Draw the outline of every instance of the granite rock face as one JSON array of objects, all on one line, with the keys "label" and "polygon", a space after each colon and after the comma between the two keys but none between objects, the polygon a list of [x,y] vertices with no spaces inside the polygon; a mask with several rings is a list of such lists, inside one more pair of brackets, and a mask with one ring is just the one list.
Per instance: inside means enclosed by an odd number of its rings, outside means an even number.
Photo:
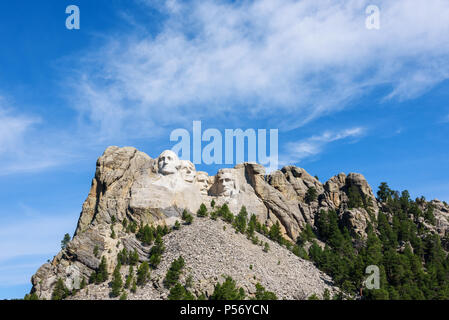
[{"label": "granite rock face", "polygon": [[[294,241],[306,224],[314,225],[315,217],[322,210],[336,210],[348,216],[353,215],[348,207],[347,189],[354,187],[366,199],[373,204],[372,210],[375,214],[378,210],[376,199],[363,175],[352,173],[347,176],[342,173],[332,178],[324,184],[301,168],[287,166],[266,176],[264,166],[254,163],[244,163],[231,168],[219,170],[216,176],[209,176],[204,172],[197,172],[192,162],[180,160],[172,151],[164,151],[156,160],[133,148],[109,147],[97,163],[97,168],[90,193],[83,206],[76,233],[86,230],[88,226],[111,222],[112,215],[120,222],[125,218],[138,224],[173,224],[185,208],[195,213],[202,202],[208,204],[213,200],[219,205],[227,203],[233,213],[238,213],[242,205],[246,206],[248,212],[256,214],[259,220],[266,223],[268,227],[279,221],[285,235]],[[317,198],[312,201],[306,202],[306,194],[311,187],[316,190]],[[364,231],[363,225],[355,225],[352,219],[347,219],[355,231],[363,235]],[[364,217],[367,222],[371,219],[365,209],[359,209],[356,215]]]},{"label": "granite rock face", "polygon": [[[191,225],[182,226],[181,229],[170,233],[163,238],[166,249],[160,264],[150,275],[151,280],[143,287],[138,286],[136,293],[128,292],[128,299],[132,300],[137,299],[165,300],[170,292],[164,287],[163,280],[172,261],[182,256],[186,264],[179,281],[184,284],[189,276],[192,280],[192,286],[189,290],[197,296],[203,293],[208,297],[213,293],[215,283],[224,281],[224,276],[231,276],[236,282],[250,296],[255,293],[255,284],[260,283],[268,290],[276,293],[279,299],[306,299],[314,293],[321,297],[326,288],[331,295],[339,290],[332,286],[332,278],[317,270],[313,263],[299,258],[285,248],[263,236],[259,236],[260,240],[270,244],[270,252],[264,252],[261,244],[254,244],[243,235],[237,233],[226,223],[220,220],[214,221],[208,218],[196,218]],[[69,299],[110,299],[109,294],[110,290],[106,283],[99,286],[94,284],[89,285],[75,295]],[[146,257],[145,248],[140,243],[135,241],[135,237],[129,236],[122,241],[128,249],[137,247],[142,260]],[[121,270],[123,280],[128,273],[128,267],[124,266]]]},{"label": "granite rock face", "polygon": [[[87,198],[84,203],[73,239],[52,261],[41,266],[32,278],[33,290],[40,298],[50,299],[53,288],[60,277],[68,289],[79,288],[82,279],[87,278],[99,266],[102,256],[107,259],[110,273],[114,269],[118,252],[124,248],[130,251],[137,250],[140,261],[148,260],[149,249],[141,244],[134,235],[127,233],[121,222],[125,220],[138,226],[147,224],[173,226],[185,210],[195,214],[203,202],[210,210],[212,199],[218,207],[226,203],[233,213],[237,214],[243,205],[250,214],[255,214],[260,222],[269,228],[278,221],[284,237],[294,242],[308,223],[314,229],[316,219],[322,211],[335,210],[343,224],[362,239],[366,237],[366,230],[376,217],[381,206],[363,175],[354,173],[336,175],[323,184],[300,167],[287,166],[266,176],[264,166],[254,163],[237,164],[234,168],[222,169],[214,176],[198,171],[191,162],[181,160],[171,151],[164,151],[155,159],[131,147],[109,147],[97,161],[95,175]],[[275,243],[269,244],[276,249],[276,256],[283,266],[276,277],[276,267],[268,263],[271,258],[259,248],[254,252],[254,244],[243,235],[231,236],[232,232],[223,230],[222,221],[209,221],[210,225],[198,222],[186,228],[185,234],[180,230],[167,235],[167,255],[163,257],[161,264],[164,269],[179,252],[185,255],[188,267],[196,269],[196,259],[213,269],[201,273],[193,272],[194,278],[198,284],[197,291],[210,289],[222,273],[230,273],[250,292],[254,289],[247,273],[240,275],[230,271],[250,268],[236,260],[220,269],[221,263],[228,261],[232,255],[244,255],[245,250],[252,255],[250,259],[244,260],[247,265],[256,260],[259,269],[256,278],[266,287],[271,289],[281,297],[292,299],[304,298],[311,293],[321,294],[325,288],[332,289],[331,281],[312,265],[296,257],[291,257],[291,252]],[[449,231],[449,205],[439,201],[425,203],[432,206],[436,220],[435,226],[428,226],[443,236]],[[153,298],[158,299],[166,297],[167,291],[153,289],[159,287],[156,283],[146,291],[139,290],[132,298],[137,299]],[[90,286],[89,293],[71,298],[107,298],[108,289]],[[284,289],[276,287],[275,282],[281,282],[294,276],[300,283],[292,286],[285,284]],[[235,252],[222,246],[222,241],[239,244]],[[271,269],[272,275],[263,272],[264,258]],[[361,204],[353,208],[353,199],[356,195],[361,200]],[[210,248],[201,252],[197,250],[197,246]],[[188,249],[181,246],[182,241],[188,242]],[[213,250],[221,250],[225,253],[220,255]],[[211,235],[207,228],[215,231]]]}]

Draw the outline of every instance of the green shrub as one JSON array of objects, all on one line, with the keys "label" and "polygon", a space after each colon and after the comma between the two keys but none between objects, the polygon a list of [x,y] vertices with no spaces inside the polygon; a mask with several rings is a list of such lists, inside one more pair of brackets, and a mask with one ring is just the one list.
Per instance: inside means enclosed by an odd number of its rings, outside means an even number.
[{"label": "green shrub", "polygon": [[147,223],[143,228],[140,228],[136,236],[144,245],[150,245],[153,243],[154,237],[154,233],[152,229]]},{"label": "green shrub", "polygon": [[210,300],[242,300],[245,298],[245,294],[243,288],[237,288],[235,282],[232,278],[228,276],[222,284],[218,283],[215,286],[214,291],[210,298]]},{"label": "green shrub", "polygon": [[101,260],[100,264],[97,270],[92,273],[89,280],[89,283],[93,283],[98,284],[105,282],[107,280],[108,280],[109,275],[107,269],[107,262],[105,257],[103,256]]},{"label": "green shrub", "polygon": [[129,271],[127,276],[126,279],[125,285],[125,289],[129,289],[131,285],[132,281],[134,277],[134,269],[132,265],[129,266]]},{"label": "green shrub", "polygon": [[150,251],[150,263],[152,267],[153,268],[157,268],[161,260],[162,255],[165,250],[165,248],[161,235],[159,234],[156,238],[155,243],[153,246]]},{"label": "green shrub", "polygon": [[139,267],[137,271],[137,285],[142,286],[146,284],[146,283],[149,279],[150,274],[149,273],[149,266],[147,262],[145,260]]},{"label": "green shrub", "polygon": [[317,200],[318,199],[318,195],[317,190],[313,187],[309,187],[307,191],[304,199],[306,203],[310,204],[312,202]]},{"label": "green shrub", "polygon": [[182,216],[182,220],[186,223],[184,224],[190,225],[193,221],[193,216],[189,213],[186,211],[188,210],[184,210]]},{"label": "green shrub", "polygon": [[240,211],[238,215],[235,217],[234,222],[234,226],[237,231],[243,234],[246,230],[247,218],[248,216],[247,211],[245,206],[242,206]]},{"label": "green shrub", "polygon": [[309,300],[320,300],[318,296],[315,294],[313,294],[309,296],[308,299]]},{"label": "green shrub", "polygon": [[269,244],[266,242],[265,242],[263,251],[266,252],[268,252],[270,248]]},{"label": "green shrub", "polygon": [[168,298],[170,300],[194,300],[195,298],[187,289],[178,282],[171,288]]},{"label": "green shrub", "polygon": [[59,278],[53,290],[51,299],[54,300],[61,300],[66,298],[70,293],[68,289],[66,287],[62,279],[60,278]]},{"label": "green shrub", "polygon": [[174,260],[171,265],[168,271],[164,280],[164,285],[168,288],[169,288],[175,284],[179,279],[182,269],[185,265],[185,262],[181,255],[179,258]]},{"label": "green shrub", "polygon": [[208,212],[206,207],[203,202],[200,206],[200,207],[197,212],[197,216],[200,217],[206,217],[208,216]]},{"label": "green shrub", "polygon": [[71,239],[70,235],[67,232],[64,236],[63,240],[61,242],[61,249],[65,249],[70,241]]},{"label": "green shrub", "polygon": [[120,295],[120,293],[123,283],[120,271],[121,266],[120,261],[115,268],[112,276],[111,289],[110,297],[116,297]]},{"label": "green shrub", "polygon": [[257,283],[256,285],[256,289],[255,298],[254,296],[253,300],[276,300],[278,299],[275,293],[268,291],[259,283]]}]

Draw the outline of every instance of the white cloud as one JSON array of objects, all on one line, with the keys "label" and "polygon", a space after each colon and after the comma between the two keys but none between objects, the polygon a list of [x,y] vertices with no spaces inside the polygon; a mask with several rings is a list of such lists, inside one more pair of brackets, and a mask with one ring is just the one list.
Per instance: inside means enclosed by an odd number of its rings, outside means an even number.
[{"label": "white cloud", "polygon": [[80,135],[74,140],[72,133],[68,130],[63,132],[59,131],[52,131],[44,126],[49,125],[39,117],[33,116],[19,112],[15,109],[9,106],[5,99],[0,96],[0,168],[0,176],[16,173],[24,173],[36,172],[60,165],[69,159],[74,160],[76,151],[74,147],[82,137]]},{"label": "white cloud", "polygon": [[229,114],[243,122],[253,119],[268,119],[284,128],[295,128],[321,116],[343,109],[349,101],[380,85],[392,87],[385,99],[411,99],[449,77],[449,44],[447,36],[449,32],[449,2],[442,0],[421,1],[417,0],[377,1],[381,16],[381,30],[366,30],[365,25],[365,7],[372,2],[355,0],[340,2],[329,0],[302,1],[284,0],[267,0],[226,3],[211,0],[167,1],[165,7],[142,0],[163,11],[167,17],[159,34],[148,34],[137,28],[135,34],[113,35],[104,46],[94,50],[81,64],[80,78],[73,81],[79,97],[75,106],[95,127],[97,135],[105,138],[120,135],[142,136],[155,134],[167,126],[183,124],[189,125],[193,119],[210,119]]},{"label": "white cloud", "polygon": [[317,155],[324,151],[324,148],[330,143],[349,138],[359,138],[365,133],[365,129],[360,127],[348,129],[336,132],[327,131],[320,135],[313,136],[303,140],[296,142],[291,142],[286,145],[286,149],[287,151],[280,161],[281,165],[294,164],[302,161],[303,159]]},{"label": "white cloud", "polygon": [[0,131],[0,153],[10,151],[14,149],[16,145],[22,143],[25,135],[28,130],[35,124],[39,122],[39,119],[27,116],[14,114],[9,110],[1,106],[5,103],[0,96],[0,124],[1,122]]}]

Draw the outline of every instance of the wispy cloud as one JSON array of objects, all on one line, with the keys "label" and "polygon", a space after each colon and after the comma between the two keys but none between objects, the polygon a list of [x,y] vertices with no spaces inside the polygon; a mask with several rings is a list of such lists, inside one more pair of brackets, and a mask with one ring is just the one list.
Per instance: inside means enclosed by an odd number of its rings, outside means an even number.
[{"label": "wispy cloud", "polygon": [[348,129],[336,132],[327,131],[320,135],[313,136],[300,141],[288,143],[285,148],[289,152],[284,153],[280,161],[281,165],[293,164],[301,162],[303,159],[317,155],[323,152],[328,144],[341,140],[351,138],[360,138],[364,134],[366,130],[360,127]]},{"label": "wispy cloud", "polygon": [[442,0],[417,1],[401,0],[394,1],[382,0],[377,1],[381,11],[381,30],[369,30],[365,28],[365,7],[372,2],[355,0],[340,2],[328,0],[304,1],[285,0],[281,1],[269,0],[230,2],[221,2],[210,0],[166,1],[165,5],[139,0],[163,11],[165,19],[158,34],[149,34],[136,27],[136,33],[114,34],[104,46],[94,49],[80,65],[79,78],[72,79],[79,98],[74,106],[95,129],[98,137],[113,137],[119,135],[153,135],[168,126],[191,123],[193,119],[213,119],[226,113],[243,122],[249,119],[267,119],[288,129],[298,127],[314,119],[342,109],[353,99],[380,85],[390,87],[391,91],[384,99],[409,99],[421,94],[436,84],[449,78],[449,43],[447,36],[449,32],[449,2]]},{"label": "wispy cloud", "polygon": [[4,98],[0,97],[0,124],[1,122],[0,131],[0,153],[8,152],[14,149],[16,145],[22,143],[25,135],[30,128],[41,120],[39,118],[16,114],[4,107],[5,102]]},{"label": "wispy cloud", "polygon": [[127,28],[127,32],[104,36],[105,42],[72,57],[76,70],[61,69],[61,78],[69,80],[61,86],[70,91],[66,102],[78,112],[74,128],[50,132],[45,119],[21,113],[0,104],[0,158],[1,174],[38,171],[56,166],[83,155],[93,145],[130,143],[136,138],[161,137],[175,126],[191,127],[191,120],[213,121],[225,117],[233,127],[245,126],[252,121],[287,130],[299,127],[315,119],[344,109],[350,101],[379,86],[392,88],[384,99],[411,99],[449,77],[449,43],[447,36],[449,32],[449,2],[442,0],[419,1],[415,0],[377,1],[381,11],[381,30],[365,29],[365,7],[372,2],[355,0],[340,2],[329,0],[304,1],[282,0],[235,1],[223,2],[212,0],[164,1],[134,0],[154,18],[154,8],[162,13],[156,34],[140,19],[134,19],[130,11],[122,16],[135,29]]},{"label": "wispy cloud", "polygon": [[[27,173],[38,172],[50,168],[61,165],[69,159],[73,159],[77,157],[77,153],[74,149],[79,149],[81,135],[75,139],[73,134],[69,131],[51,130],[45,120],[40,117],[17,111],[17,109],[10,106],[14,105],[0,96],[0,165],[2,169],[0,172],[0,176],[17,173]],[[77,144],[78,148],[74,148]]]}]

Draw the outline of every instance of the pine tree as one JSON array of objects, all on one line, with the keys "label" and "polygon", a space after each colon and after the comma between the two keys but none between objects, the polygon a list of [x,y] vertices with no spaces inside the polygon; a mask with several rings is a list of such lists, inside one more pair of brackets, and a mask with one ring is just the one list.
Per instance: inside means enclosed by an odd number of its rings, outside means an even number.
[{"label": "pine tree", "polygon": [[323,300],[330,300],[330,293],[328,289],[326,288],[324,291],[323,296]]},{"label": "pine tree", "polygon": [[153,269],[157,268],[158,264],[159,265],[161,261],[161,255],[157,254],[152,254],[150,257],[149,261],[151,266],[152,266]]},{"label": "pine tree", "polygon": [[197,216],[200,217],[204,217],[208,216],[208,212],[206,207],[203,202],[200,206],[199,210],[197,212]]},{"label": "pine tree", "polygon": [[248,223],[247,233],[249,237],[251,237],[253,236],[257,226],[257,218],[255,214],[252,214]]},{"label": "pine tree", "polygon": [[266,252],[268,252],[270,248],[269,244],[266,242],[265,242],[263,251]]},{"label": "pine tree", "polygon": [[269,233],[269,238],[277,242],[280,242],[282,237],[281,233],[281,229],[280,226],[279,221],[275,221],[277,222],[275,224],[271,226]]},{"label": "pine tree", "polygon": [[63,240],[61,242],[61,248],[64,249],[66,248],[71,239],[70,235],[67,232],[64,236]]},{"label": "pine tree", "polygon": [[178,282],[171,288],[168,298],[170,300],[194,300],[194,296],[183,286]]},{"label": "pine tree", "polygon": [[312,202],[317,200],[318,196],[317,190],[313,187],[309,187],[307,191],[304,199],[306,203],[310,204]]},{"label": "pine tree", "polygon": [[312,228],[309,224],[306,224],[305,228],[304,229],[298,237],[296,242],[297,242],[298,245],[303,245],[307,242],[310,241],[315,238],[315,235]]},{"label": "pine tree", "polygon": [[117,256],[117,260],[119,261],[121,265],[125,265],[129,264],[129,256],[128,252],[126,248],[123,248],[123,250],[119,252]]},{"label": "pine tree", "polygon": [[215,286],[214,291],[210,298],[210,300],[242,300],[245,298],[245,294],[243,290],[243,288],[238,288],[236,287],[236,283],[232,278],[228,276],[222,284],[218,283]]},{"label": "pine tree", "polygon": [[183,213],[182,214],[182,220],[185,221],[185,224],[190,225],[193,221],[193,216],[189,213],[188,212],[188,211],[184,209]]},{"label": "pine tree", "polygon": [[191,288],[193,284],[193,276],[191,274],[187,277],[185,285],[186,288]]},{"label": "pine tree", "polygon": [[86,286],[86,280],[83,276],[80,286],[80,289],[84,289]]},{"label": "pine tree", "polygon": [[237,231],[237,232],[244,233],[245,233],[247,221],[248,214],[245,206],[242,206],[240,211],[238,215],[236,217],[234,221],[234,226]]},{"label": "pine tree", "polygon": [[98,245],[95,245],[93,252],[94,256],[97,257],[98,257],[99,252],[99,248]]},{"label": "pine tree", "polygon": [[101,260],[100,264],[97,270],[92,273],[89,280],[89,283],[94,283],[99,284],[104,282],[108,279],[109,275],[107,271],[107,262],[105,257],[103,256]]},{"label": "pine tree", "polygon": [[362,196],[359,190],[355,185],[351,185],[348,189],[347,191],[347,195],[349,200],[348,202],[348,206],[350,209],[355,208],[359,208],[363,207],[364,203]]},{"label": "pine tree", "polygon": [[144,245],[151,245],[154,239],[154,234],[152,230],[148,224],[147,223],[144,227],[140,228],[136,236]]},{"label": "pine tree", "polygon": [[103,256],[101,261],[97,275],[97,281],[98,283],[103,282],[107,280],[109,276],[107,269],[107,262],[105,257]]},{"label": "pine tree", "polygon": [[186,290],[178,281],[175,286],[171,289],[168,298],[170,300],[183,300],[185,293]]},{"label": "pine tree", "polygon": [[114,270],[113,275],[111,286],[111,294],[110,292],[111,297],[116,297],[120,295],[120,293],[123,283],[122,278],[120,272],[121,265],[119,261],[118,263]]},{"label": "pine tree", "polygon": [[145,260],[140,266],[137,271],[137,285],[142,286],[148,281],[149,277],[149,266],[147,262]]},{"label": "pine tree", "polygon": [[310,295],[308,298],[308,300],[320,300],[318,296],[314,293],[315,294]]},{"label": "pine tree", "polygon": [[132,283],[131,289],[129,290],[133,293],[136,293],[137,289],[137,284],[135,278]]},{"label": "pine tree", "polygon": [[133,278],[134,273],[134,269],[132,265],[131,266],[130,264],[129,269],[125,284],[125,289],[129,289],[131,285],[132,281],[134,277]]},{"label": "pine tree", "polygon": [[378,189],[377,194],[378,200],[381,202],[386,202],[392,198],[392,190],[391,190],[386,182],[381,182],[381,183]]},{"label": "pine tree", "polygon": [[128,232],[135,233],[136,233],[137,229],[137,225],[135,221],[132,221],[128,226]]},{"label": "pine tree", "polygon": [[218,211],[218,215],[222,217],[224,221],[229,222],[227,223],[232,223],[234,219],[234,215],[233,214],[230,210],[227,204],[225,203]]},{"label": "pine tree", "polygon": [[267,291],[260,283],[257,283],[256,286],[256,291],[255,296],[253,300],[276,300],[278,299],[274,292]]},{"label": "pine tree", "polygon": [[174,260],[171,265],[168,271],[164,280],[164,285],[168,288],[169,288],[175,284],[179,279],[181,272],[182,268],[185,266],[185,262],[181,255],[179,258]]},{"label": "pine tree", "polygon": [[161,235],[159,234],[156,238],[154,246],[151,248],[150,253],[150,263],[153,268],[157,268],[161,260],[162,255],[165,250],[165,248]]},{"label": "pine tree", "polygon": [[59,278],[53,290],[52,295],[52,300],[61,300],[66,298],[69,294],[68,290],[64,284],[63,280],[60,278]]},{"label": "pine tree", "polygon": [[210,218],[213,220],[217,220],[218,214],[218,212],[216,211],[212,211],[210,214]]},{"label": "pine tree", "polygon": [[136,249],[133,250],[135,251],[129,253],[129,264],[133,266],[137,265],[138,261],[139,261],[139,257],[138,253]]},{"label": "pine tree", "polygon": [[292,249],[292,253],[293,253],[299,257],[306,260],[309,260],[309,257],[306,251],[303,247],[298,245],[294,245]]},{"label": "pine tree", "polygon": [[38,295],[34,292],[30,294],[26,294],[24,298],[24,300],[28,301],[39,300],[39,299]]}]

